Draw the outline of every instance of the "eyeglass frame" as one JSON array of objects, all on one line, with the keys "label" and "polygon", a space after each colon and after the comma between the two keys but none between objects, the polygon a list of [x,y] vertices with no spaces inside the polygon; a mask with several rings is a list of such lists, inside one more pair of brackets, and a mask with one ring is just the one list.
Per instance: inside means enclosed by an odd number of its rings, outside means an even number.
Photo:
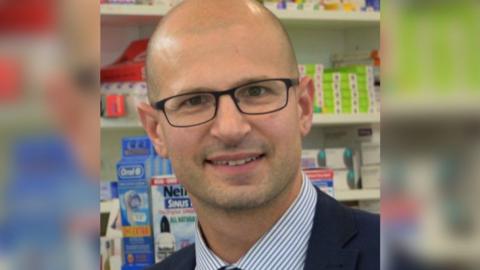
[{"label": "eyeglass frame", "polygon": [[[151,105],[154,109],[162,111],[169,124],[174,127],[181,128],[186,128],[201,125],[206,123],[212,120],[216,117],[219,105],[219,100],[221,96],[225,95],[229,95],[232,99],[235,105],[239,112],[243,114],[250,115],[258,115],[267,114],[279,111],[283,109],[288,105],[289,97],[289,90],[294,86],[299,85],[299,79],[283,78],[272,78],[270,79],[266,79],[255,81],[249,82],[236,87],[231,88],[226,90],[218,91],[203,91],[186,93],[168,97],[159,101],[155,102]],[[248,113],[243,111],[238,104],[235,95],[235,91],[240,88],[253,84],[258,83],[267,82],[269,81],[281,81],[285,84],[286,88],[286,100],[284,105],[274,110],[265,112],[257,113]],[[172,124],[165,111],[165,104],[168,100],[179,97],[194,94],[210,94],[214,96],[215,100],[215,110],[212,117],[205,121],[196,124],[190,125],[176,125]]]}]

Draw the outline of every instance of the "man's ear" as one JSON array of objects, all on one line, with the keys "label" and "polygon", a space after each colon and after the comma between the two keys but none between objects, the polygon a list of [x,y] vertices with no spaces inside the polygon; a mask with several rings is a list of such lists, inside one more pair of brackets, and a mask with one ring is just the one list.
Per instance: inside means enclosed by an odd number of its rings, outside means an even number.
[{"label": "man's ear", "polygon": [[312,124],[313,112],[314,88],[313,82],[311,78],[307,76],[300,78],[300,82],[297,88],[298,116],[299,119],[300,129],[302,136],[306,136],[309,132],[311,128]]},{"label": "man's ear", "polygon": [[139,117],[146,132],[153,144],[157,153],[164,158],[168,158],[168,152],[165,141],[165,138],[158,119],[158,112],[148,104],[143,102],[137,106],[137,110]]}]

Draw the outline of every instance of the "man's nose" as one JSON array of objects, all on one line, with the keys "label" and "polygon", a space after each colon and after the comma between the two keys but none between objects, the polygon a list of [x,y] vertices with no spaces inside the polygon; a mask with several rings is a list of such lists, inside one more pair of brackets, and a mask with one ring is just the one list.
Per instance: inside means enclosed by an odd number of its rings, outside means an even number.
[{"label": "man's nose", "polygon": [[244,114],[239,111],[234,102],[231,96],[223,96],[219,98],[217,106],[217,114],[214,120],[213,125],[210,131],[212,135],[223,142],[228,145],[234,146],[240,143],[244,138],[251,130],[251,127]]}]

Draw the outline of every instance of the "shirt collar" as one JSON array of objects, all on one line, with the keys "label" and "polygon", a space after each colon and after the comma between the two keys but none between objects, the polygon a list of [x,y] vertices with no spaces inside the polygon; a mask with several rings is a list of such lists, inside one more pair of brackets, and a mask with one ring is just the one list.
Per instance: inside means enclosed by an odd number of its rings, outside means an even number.
[{"label": "shirt collar", "polygon": [[204,240],[198,225],[196,226],[195,239],[196,263],[196,270],[209,270],[216,269],[226,266],[238,267],[243,270],[280,269],[301,269],[303,268],[315,212],[315,208],[317,197],[316,189],[304,173],[301,190],[298,196],[284,214],[268,232],[260,238],[244,256],[238,261],[231,265],[225,262],[213,253],[207,246]]}]

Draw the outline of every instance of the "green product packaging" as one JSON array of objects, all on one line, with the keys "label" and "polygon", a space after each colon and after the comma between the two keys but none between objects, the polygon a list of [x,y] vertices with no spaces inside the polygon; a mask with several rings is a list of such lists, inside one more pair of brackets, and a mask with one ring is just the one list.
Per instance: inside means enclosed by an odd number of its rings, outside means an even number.
[{"label": "green product packaging", "polygon": [[339,72],[329,72],[325,71],[323,75],[323,82],[326,83],[338,82],[342,81],[342,79],[346,80],[346,78]]}]

